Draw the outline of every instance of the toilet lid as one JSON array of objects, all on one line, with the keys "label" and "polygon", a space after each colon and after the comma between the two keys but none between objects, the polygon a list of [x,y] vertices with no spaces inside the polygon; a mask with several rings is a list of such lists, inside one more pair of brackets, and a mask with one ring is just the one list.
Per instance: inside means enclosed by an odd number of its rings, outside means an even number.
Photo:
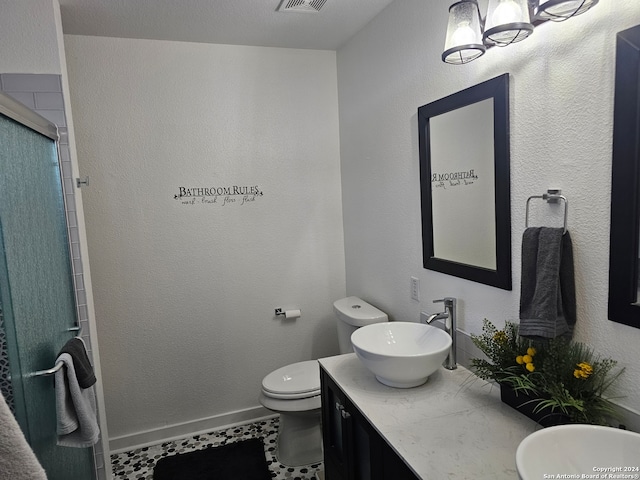
[{"label": "toilet lid", "polygon": [[265,394],[277,398],[296,398],[312,396],[320,394],[320,382],[319,365],[316,360],[295,363],[282,367],[268,374],[263,380],[262,385],[262,389]]}]

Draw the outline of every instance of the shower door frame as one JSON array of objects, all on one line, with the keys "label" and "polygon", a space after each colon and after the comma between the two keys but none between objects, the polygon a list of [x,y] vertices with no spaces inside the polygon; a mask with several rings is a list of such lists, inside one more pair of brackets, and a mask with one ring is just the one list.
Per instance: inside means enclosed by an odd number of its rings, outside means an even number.
[{"label": "shower door frame", "polygon": [[58,127],[27,107],[13,99],[5,94],[0,93],[0,113],[25,126],[37,132],[54,140],[57,144],[59,140]]},{"label": "shower door frame", "polygon": [[[66,238],[66,244],[73,304],[72,308],[73,312],[72,325],[66,330],[80,335],[80,318],[77,281],[72,262],[73,253],[71,245],[71,239],[66,187],[63,173],[60,167],[61,154],[60,145],[60,135],[58,126],[6,94],[0,92],[0,114],[22,126],[53,141],[58,168],[57,172],[61,195],[62,210],[61,214]],[[22,405],[15,405],[15,412],[21,426],[28,441],[30,436],[27,413]],[[94,447],[89,447],[92,465],[91,469],[93,478],[97,478],[98,471],[95,464],[96,458],[96,451]],[[22,368],[19,356],[14,353],[13,358],[18,364],[17,368],[22,372]],[[24,389],[20,382],[12,382],[14,390],[17,386],[18,391]],[[23,398],[24,392],[18,395],[14,395],[14,399]],[[14,328],[8,324],[5,318],[5,328]],[[11,372],[17,371],[9,362]],[[10,355],[13,347],[7,344]],[[33,376],[32,372],[26,376]],[[110,478],[109,472],[105,475]]]}]

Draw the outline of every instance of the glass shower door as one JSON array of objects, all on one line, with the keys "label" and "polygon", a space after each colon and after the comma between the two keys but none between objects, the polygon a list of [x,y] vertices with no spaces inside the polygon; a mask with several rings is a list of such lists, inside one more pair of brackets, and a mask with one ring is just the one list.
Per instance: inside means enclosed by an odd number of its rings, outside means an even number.
[{"label": "glass shower door", "polygon": [[76,333],[69,330],[76,325],[76,312],[73,281],[69,255],[66,221],[56,145],[53,140],[0,114],[0,268],[0,304],[2,308],[14,401],[14,410],[18,421],[36,455],[47,472],[49,480],[87,480],[95,478],[91,449],[57,447],[54,381],[52,376],[31,376],[32,372],[53,368],[59,349]]}]

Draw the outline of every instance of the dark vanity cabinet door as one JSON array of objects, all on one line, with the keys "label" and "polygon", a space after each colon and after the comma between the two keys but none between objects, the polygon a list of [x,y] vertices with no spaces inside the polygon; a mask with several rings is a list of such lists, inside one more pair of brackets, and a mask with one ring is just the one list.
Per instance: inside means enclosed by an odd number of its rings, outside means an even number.
[{"label": "dark vanity cabinet door", "polygon": [[398,456],[351,402],[331,378],[321,368],[322,408],[322,417],[325,469],[325,480],[417,480],[418,478]]},{"label": "dark vanity cabinet door", "polygon": [[349,474],[349,454],[349,432],[352,418],[345,406],[346,400],[345,396],[321,368],[322,409],[322,425],[325,471],[325,479],[330,480],[352,480],[353,476]]}]

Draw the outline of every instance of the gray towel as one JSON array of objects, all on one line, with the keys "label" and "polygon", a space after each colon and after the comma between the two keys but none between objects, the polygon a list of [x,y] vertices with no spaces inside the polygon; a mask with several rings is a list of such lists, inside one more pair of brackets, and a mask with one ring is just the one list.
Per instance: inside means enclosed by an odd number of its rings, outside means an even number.
[{"label": "gray towel", "polygon": [[564,335],[571,337],[576,320],[575,287],[572,244],[569,232],[564,233],[562,228],[535,227],[524,230],[522,246],[522,272],[519,334],[529,338],[553,338]]},{"label": "gray towel", "polygon": [[70,447],[85,448],[94,445],[99,440],[99,428],[97,422],[94,388],[82,389],[79,385],[76,375],[72,357],[67,353],[63,353],[58,356],[56,363],[63,362],[65,366],[55,373],[55,386],[56,402],[58,445]]},{"label": "gray towel", "polygon": [[46,474],[26,440],[15,418],[11,412],[2,394],[0,394],[0,480],[47,480]]}]

